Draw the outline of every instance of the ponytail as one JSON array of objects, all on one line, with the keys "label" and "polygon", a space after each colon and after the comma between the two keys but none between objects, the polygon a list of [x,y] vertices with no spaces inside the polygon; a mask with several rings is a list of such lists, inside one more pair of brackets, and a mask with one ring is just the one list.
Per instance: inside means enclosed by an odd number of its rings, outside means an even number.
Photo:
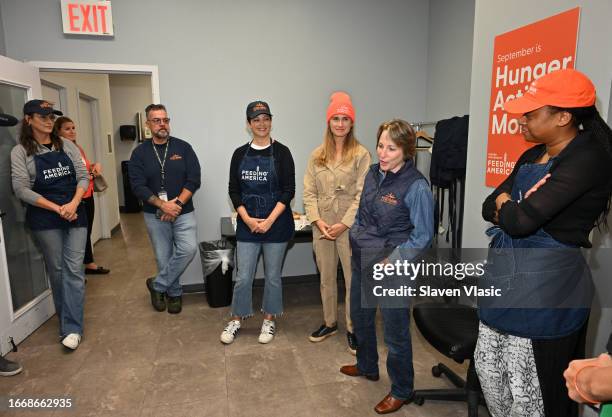
[{"label": "ponytail", "polygon": [[563,109],[572,115],[573,119],[573,124],[578,128],[582,127],[584,131],[588,131],[594,139],[601,143],[604,148],[610,153],[612,154],[612,130],[601,117],[596,107],[594,106],[587,107]]},{"label": "ponytail", "polygon": [[[584,131],[589,132],[592,138],[600,143],[609,154],[612,155],[612,130],[602,118],[595,106],[586,107],[563,109],[572,115],[574,125],[579,129],[581,125]],[[611,207],[611,196],[609,196],[605,209],[600,215],[596,223],[598,228],[602,225],[608,230],[607,218]],[[609,188],[612,188],[612,180]]]}]

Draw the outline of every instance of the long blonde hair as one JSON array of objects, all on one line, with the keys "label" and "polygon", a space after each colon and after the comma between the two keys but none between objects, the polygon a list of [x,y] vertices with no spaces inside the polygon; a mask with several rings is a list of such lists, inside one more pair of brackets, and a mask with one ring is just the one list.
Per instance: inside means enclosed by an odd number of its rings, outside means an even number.
[{"label": "long blonde hair", "polygon": [[[315,165],[324,166],[335,160],[336,150],[334,138],[328,123],[322,146],[319,153],[315,158]],[[358,148],[360,144],[354,134],[354,124],[351,128],[344,141],[342,152],[341,164],[351,161],[355,157]]]}]

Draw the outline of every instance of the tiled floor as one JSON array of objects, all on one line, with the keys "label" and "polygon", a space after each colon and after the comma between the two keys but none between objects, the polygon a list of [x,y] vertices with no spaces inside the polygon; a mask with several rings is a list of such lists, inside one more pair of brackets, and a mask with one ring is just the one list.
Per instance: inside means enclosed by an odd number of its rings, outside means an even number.
[{"label": "tiled floor", "polygon": [[[277,322],[278,334],[269,346],[256,343],[261,319],[257,317],[248,320],[233,345],[225,346],[218,342],[229,308],[212,309],[208,307],[203,294],[185,294],[183,312],[177,316],[152,310],[144,280],[156,272],[155,263],[141,215],[122,214],[122,231],[96,245],[96,258],[100,264],[112,268],[110,276],[89,278],[86,291],[85,333],[81,346],[74,353],[66,353],[57,340],[57,320],[52,318],[21,344],[18,352],[7,356],[24,364],[24,370],[20,375],[0,379],[0,395],[37,397],[64,396],[71,397],[75,404],[73,410],[39,411],[2,414],[6,416],[153,417],[258,417],[314,417],[374,416],[373,406],[388,392],[390,385],[384,364],[386,353],[380,336],[381,380],[377,382],[344,376],[337,371],[341,365],[354,363],[354,357],[348,353],[343,332],[319,344],[309,343],[307,336],[320,325],[322,315],[317,284],[286,285],[284,291],[286,313]],[[448,381],[431,377],[431,366],[442,360],[464,375],[466,367],[454,364],[440,355],[413,329],[414,364],[417,388],[451,387]],[[466,404],[427,401],[422,407],[410,404],[393,415],[399,416],[467,416]],[[261,296],[261,288],[255,288],[257,301]]]}]

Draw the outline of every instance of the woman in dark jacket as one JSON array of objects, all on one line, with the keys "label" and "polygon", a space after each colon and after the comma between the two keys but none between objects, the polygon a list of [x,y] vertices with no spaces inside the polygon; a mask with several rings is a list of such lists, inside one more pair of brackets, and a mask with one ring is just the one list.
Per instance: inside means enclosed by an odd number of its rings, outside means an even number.
[{"label": "woman in dark jacket", "polygon": [[475,355],[475,366],[492,416],[545,416],[549,417],[578,416],[578,408],[567,396],[562,372],[570,361],[584,356],[585,336],[590,309],[592,283],[589,269],[579,247],[590,247],[589,234],[595,225],[604,223],[609,210],[612,180],[611,131],[595,108],[595,87],[585,75],[575,70],[567,69],[555,71],[536,80],[522,97],[505,103],[506,112],[520,115],[521,132],[527,141],[538,144],[522,154],[512,173],[483,203],[483,218],[495,224],[488,232],[492,239],[486,278],[504,292],[501,298],[480,301],[480,329]]},{"label": "woman in dark jacket", "polygon": [[264,317],[258,343],[268,343],[272,341],[275,333],[275,317],[281,314],[283,309],[281,272],[284,257],[289,240],[293,237],[295,227],[290,203],[295,193],[295,168],[291,153],[287,147],[271,138],[272,117],[268,104],[262,101],[256,101],[249,104],[246,111],[247,126],[253,136],[251,141],[235,150],[230,167],[229,194],[238,215],[236,232],[238,261],[231,312],[232,317],[221,334],[220,339],[222,343],[228,344],[232,343],[241,326],[241,320],[252,315],[252,284],[256,272],[259,255],[263,251],[265,270],[265,284],[262,309]]},{"label": "woman in dark jacket", "polygon": [[[366,176],[356,219],[350,231],[352,254],[351,316],[357,341],[357,364],[344,366],[339,370],[346,375],[356,377],[361,376],[374,381],[379,379],[375,318],[377,304],[383,316],[385,344],[388,348],[387,367],[392,389],[375,408],[376,412],[382,414],[394,412],[414,398],[413,384],[414,376],[410,330],[410,307],[408,301],[399,306],[392,300],[381,298],[372,301],[370,268],[375,264],[393,263],[401,257],[398,252],[413,254],[428,248],[433,237],[433,198],[427,181],[416,168],[413,163],[416,147],[416,136],[410,124],[402,120],[395,119],[384,123],[379,127],[377,138],[377,155],[380,162],[371,166]],[[384,280],[376,282],[386,285]]]}]

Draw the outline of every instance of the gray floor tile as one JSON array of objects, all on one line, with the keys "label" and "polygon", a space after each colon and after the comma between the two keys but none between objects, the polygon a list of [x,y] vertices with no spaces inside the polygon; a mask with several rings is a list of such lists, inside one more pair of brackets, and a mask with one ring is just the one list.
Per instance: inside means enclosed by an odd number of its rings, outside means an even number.
[{"label": "gray floor tile", "polygon": [[[377,319],[381,381],[373,382],[340,374],[339,366],[355,363],[356,358],[347,352],[343,302],[338,307],[339,333],[320,343],[311,343],[307,337],[323,323],[318,283],[286,284],[284,288],[285,312],[277,321],[277,335],[272,343],[265,345],[257,343],[262,317],[258,312],[263,291],[261,287],[254,288],[253,306],[256,312],[254,317],[246,321],[234,343],[226,346],[220,343],[219,336],[229,317],[230,307],[210,309],[203,294],[186,294],[183,298],[183,313],[176,315],[153,311],[145,284],[146,278],[154,275],[157,269],[141,214],[121,214],[121,231],[110,239],[100,241],[95,247],[96,261],[112,270],[107,276],[88,276],[85,312],[85,335],[78,351],[67,353],[59,343],[56,317],[51,318],[21,344],[17,353],[10,353],[9,358],[24,363],[24,373],[10,378],[0,378],[0,393],[25,396],[69,396],[75,403],[74,409],[24,412],[3,414],[11,416],[146,417],[182,416],[193,417],[303,417],[358,417],[374,415],[373,408],[389,391],[390,384],[385,367],[386,349],[383,343],[382,322]],[[431,376],[431,366],[441,361],[464,376],[466,365],[457,364],[432,349],[418,332],[412,329],[416,388],[450,387],[448,380]],[[400,416],[467,416],[466,404],[427,401],[423,407],[407,405],[394,415]]]}]

